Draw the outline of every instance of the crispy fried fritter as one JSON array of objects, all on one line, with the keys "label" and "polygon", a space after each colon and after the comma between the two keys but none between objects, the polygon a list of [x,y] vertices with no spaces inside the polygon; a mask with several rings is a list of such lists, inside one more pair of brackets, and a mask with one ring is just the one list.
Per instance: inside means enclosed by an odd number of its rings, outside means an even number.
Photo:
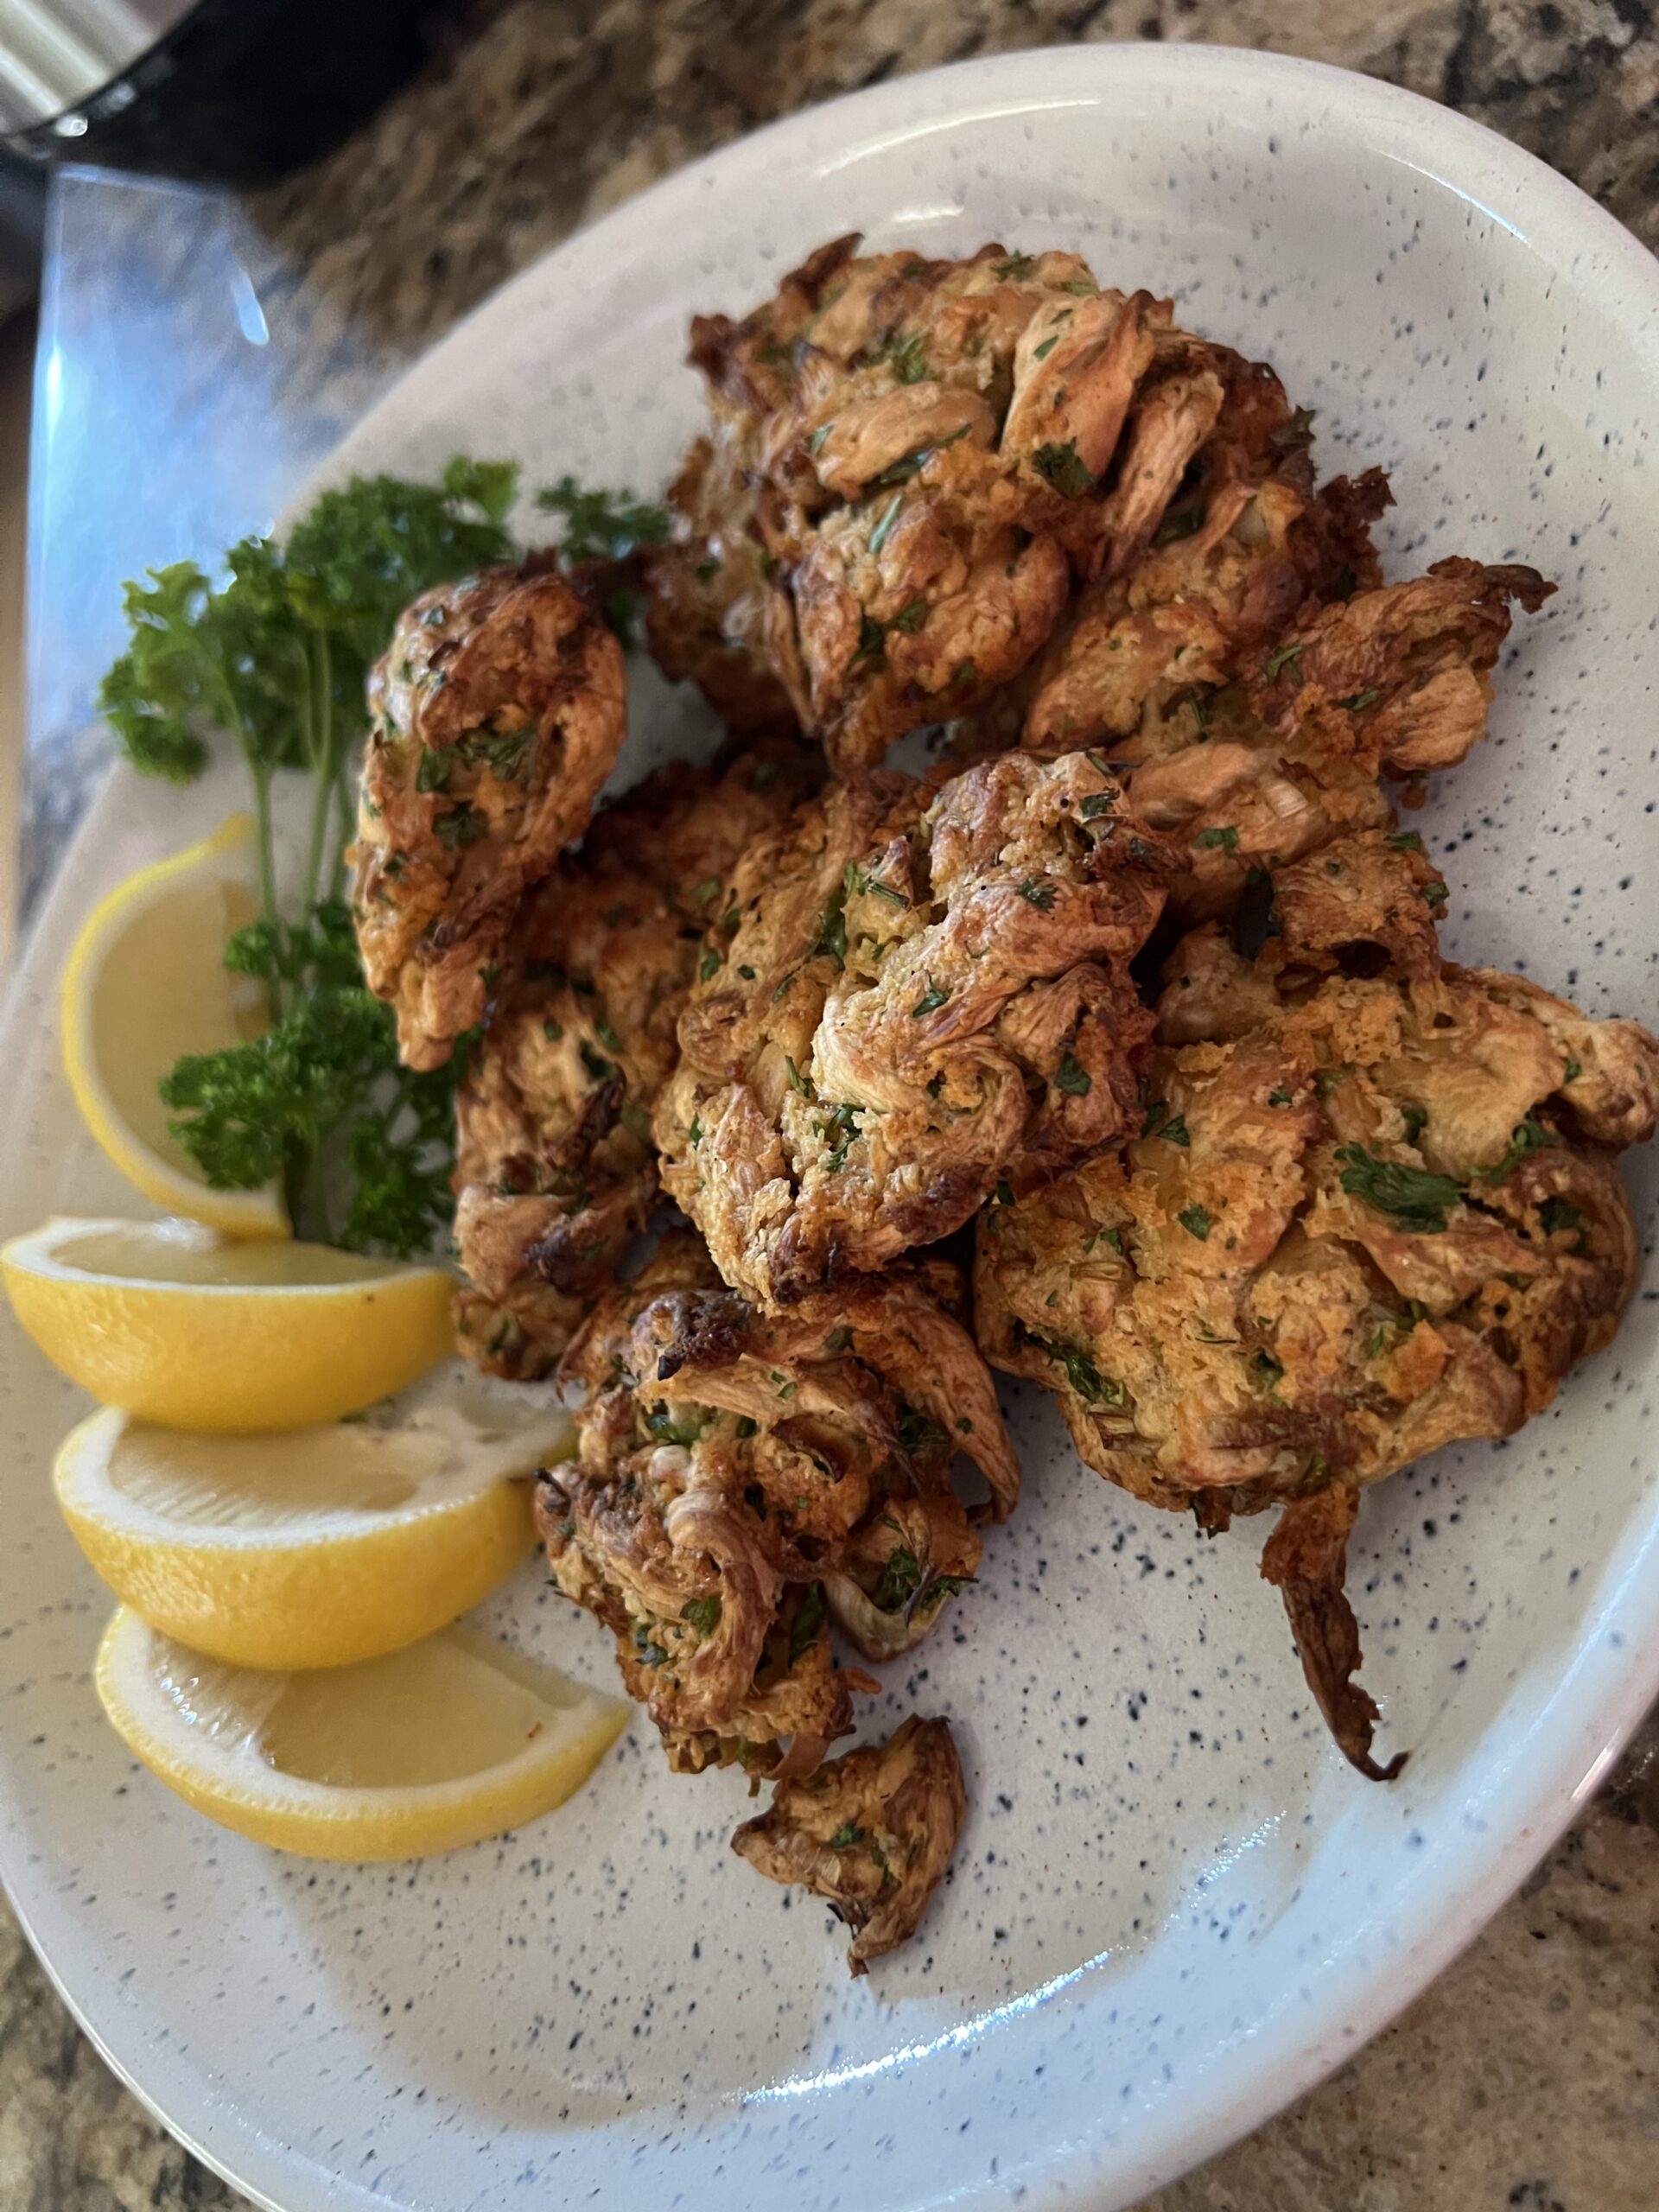
[{"label": "crispy fried fritter", "polygon": [[859,1748],[824,1765],[809,1778],[779,1783],[769,1810],[737,1828],[732,1847],[760,1873],[784,1885],[801,1885],[824,1898],[854,1933],[848,1961],[855,1976],[866,1973],[869,1961],[899,1948],[914,1931],[950,1859],[965,1811],[965,1793],[957,1751],[946,1720],[911,1716],[887,1743]]},{"label": "crispy fried fritter", "polygon": [[[696,1237],[668,1237],[637,1281],[607,1292],[570,1348],[563,1375],[584,1385],[579,1460],[542,1478],[537,1517],[558,1586],[613,1628],[626,1683],[658,1725],[677,1770],[738,1760],[753,1773],[806,1770],[851,1723],[847,1690],[862,1679],[831,1666],[827,1621],[836,1618],[868,1657],[887,1658],[917,1641],[979,1565],[976,1518],[1003,1518],[1016,1501],[1020,1479],[988,1372],[968,1332],[945,1307],[962,1287],[944,1262],[903,1270],[768,1321],[723,1287]],[[985,1508],[965,1510],[950,1486],[950,1467],[959,1450],[975,1461],[990,1490]]]},{"label": "crispy fried fritter", "polygon": [[523,894],[553,869],[563,848],[583,831],[626,731],[623,660],[617,641],[571,590],[551,556],[535,556],[519,569],[497,569],[425,594],[405,611],[369,680],[370,734],[364,763],[354,860],[353,917],[366,979],[377,995],[396,1005],[400,1055],[417,1070],[442,1066],[458,1037],[483,1020],[500,954]]},{"label": "crispy fried fritter", "polygon": [[874,770],[891,741],[925,724],[976,713],[1039,651],[1062,613],[1073,575],[1120,574],[1135,563],[1222,412],[1235,358],[1172,326],[1170,302],[1100,289],[1078,256],[1011,254],[994,245],[958,263],[900,253],[859,257],[852,238],[823,248],[747,319],[697,318],[690,358],[707,378],[712,432],[694,448],[672,495],[680,521],[676,540],[655,562],[652,644],[671,674],[694,674],[721,709],[770,719],[785,697],[848,780]]},{"label": "crispy fried fritter", "polygon": [[[1238,675],[1249,652],[1274,639],[1306,602],[1324,603],[1382,582],[1369,526],[1390,502],[1386,477],[1373,469],[1355,483],[1338,478],[1315,493],[1306,416],[1294,414],[1274,372],[1222,347],[1207,348],[1219,401],[1185,474],[1171,470],[1181,448],[1172,453],[1138,507],[1154,526],[1121,534],[1101,580],[1080,594],[1026,682],[1025,744],[1041,753],[1135,740],[1154,757],[1172,743],[1190,745],[1198,728],[1193,711],[1206,692]],[[1164,393],[1165,412],[1180,413],[1175,396]],[[1133,481],[1127,466],[1116,498]]]},{"label": "crispy fried fritter", "polygon": [[1510,1433],[1548,1402],[1568,1367],[1610,1341],[1634,1279],[1635,1239],[1615,1150],[1651,1135],[1659,1107],[1659,1045],[1633,1022],[1592,1023],[1523,981],[1442,963],[1429,918],[1445,890],[1414,841],[1377,833],[1338,842],[1274,878],[1276,934],[1248,962],[1212,925],[1185,938],[1169,960],[1141,1135],[1022,1202],[983,1214],[976,1289],[981,1342],[993,1363],[1054,1390],[1082,1457],[1107,1478],[1153,1504],[1196,1510],[1207,1529],[1275,1503],[1292,1510],[1263,1567],[1283,1588],[1311,1682],[1350,1759],[1369,1774],[1371,1707],[1348,1681],[1359,1649],[1340,1586],[1347,1509],[1316,1503],[1327,1491],[1355,1492],[1447,1441]]},{"label": "crispy fried fritter", "polygon": [[1491,569],[1454,559],[1414,581],[1370,590],[1306,614],[1270,648],[1260,645],[1243,658],[1240,682],[1213,695],[1188,694],[1178,721],[1164,722],[1154,741],[1115,749],[1115,757],[1142,756],[1126,778],[1131,800],[1148,822],[1187,847],[1189,874],[1172,892],[1173,906],[1189,921],[1232,908],[1254,872],[1303,857],[1337,836],[1388,824],[1394,818],[1379,779],[1412,778],[1459,763],[1484,734],[1491,693],[1490,673],[1510,626],[1510,601],[1535,609],[1552,588],[1529,569]]},{"label": "crispy fried fritter", "polygon": [[630,1239],[641,1230],[659,1198],[651,1110],[677,1058],[677,1024],[696,973],[704,926],[726,906],[729,874],[751,840],[780,823],[816,778],[813,755],[791,741],[769,741],[704,769],[673,761],[598,815],[581,852],[568,855],[525,904],[504,957],[509,980],[457,1094],[457,1244],[470,1287],[457,1296],[461,1346],[480,1366],[522,1379],[545,1374],[556,1360],[596,1294],[613,1280]]},{"label": "crispy fried fritter", "polygon": [[1161,912],[1165,849],[1141,829],[1113,779],[1084,753],[1046,763],[1015,752],[933,786],[890,774],[830,791],[745,855],[679,1030],[683,1063],[660,1096],[655,1124],[665,1190],[702,1229],[725,1281],[766,1310],[788,1306],[950,1233],[1003,1181],[1018,1189],[1115,1137],[1136,1099],[1128,1056],[1151,1028],[1127,971]]}]

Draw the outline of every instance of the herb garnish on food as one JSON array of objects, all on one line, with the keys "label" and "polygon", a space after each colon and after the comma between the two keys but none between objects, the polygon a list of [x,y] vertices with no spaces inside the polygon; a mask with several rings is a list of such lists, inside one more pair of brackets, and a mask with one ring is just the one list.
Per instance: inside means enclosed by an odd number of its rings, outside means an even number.
[{"label": "herb garnish on food", "polygon": [[[226,944],[226,966],[264,983],[271,1025],[262,1038],[179,1061],[161,1084],[172,1131],[214,1188],[250,1189],[279,1179],[297,1234],[406,1256],[427,1249],[450,1216],[451,1095],[461,1048],[448,1070],[416,1075],[397,1064],[393,1013],[366,991],[340,891],[352,813],[351,760],[365,728],[365,678],[410,600],[440,582],[515,556],[505,522],[518,488],[513,465],[454,459],[435,486],[362,477],[322,496],[282,543],[250,537],[232,548],[217,580],[188,561],[154,571],[124,594],[131,642],[105,677],[98,703],[138,772],[185,784],[203,772],[216,739],[234,741],[249,771],[257,833],[260,912]],[[292,906],[278,906],[272,791],[282,771],[304,772],[313,786],[302,875]]]}]

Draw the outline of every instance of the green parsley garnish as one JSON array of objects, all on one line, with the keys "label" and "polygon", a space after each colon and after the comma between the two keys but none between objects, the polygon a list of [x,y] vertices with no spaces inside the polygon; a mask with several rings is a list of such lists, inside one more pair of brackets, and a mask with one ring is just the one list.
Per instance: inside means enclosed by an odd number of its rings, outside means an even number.
[{"label": "green parsley garnish", "polygon": [[1069,1384],[1090,1403],[1122,1405],[1125,1395],[1122,1386],[1111,1378],[1103,1376],[1093,1359],[1083,1349],[1060,1339],[1046,1339],[1033,1336],[1032,1341],[1052,1360],[1064,1366]]},{"label": "green parsley garnish", "polygon": [[868,550],[872,557],[879,554],[886,542],[902,507],[904,494],[902,491],[895,493],[890,503],[878,520],[870,537]]},{"label": "green parsley garnish", "polygon": [[1396,850],[1409,850],[1422,854],[1425,850],[1424,842],[1420,833],[1411,830],[1391,833],[1386,841],[1390,848]]},{"label": "green parsley garnish", "polygon": [[1142,1139],[1158,1138],[1183,1148],[1190,1148],[1190,1135],[1182,1116],[1172,1116],[1165,1102],[1154,1101],[1148,1105],[1141,1133]]},{"label": "green parsley garnish", "polygon": [[918,1018],[933,1011],[946,1003],[950,993],[937,987],[930,986],[912,1008],[912,1018]]},{"label": "green parsley garnish", "polygon": [[1281,451],[1308,448],[1313,442],[1315,411],[1303,407],[1299,407],[1294,410],[1287,422],[1279,427],[1271,435],[1271,442]]},{"label": "green parsley garnish", "polygon": [[901,384],[911,385],[925,380],[931,373],[925,354],[925,339],[921,333],[914,333],[901,339],[895,335],[888,344],[887,358]]},{"label": "green parsley garnish", "polygon": [[808,957],[823,954],[834,958],[838,969],[844,969],[848,945],[844,912],[847,887],[844,882],[826,901],[821,915],[819,933]]},{"label": "green parsley garnish", "polygon": [[1046,912],[1052,911],[1055,899],[1054,886],[1045,880],[1028,877],[1018,886],[1018,894],[1033,906]]},{"label": "green parsley garnish", "polygon": [[416,787],[417,792],[423,794],[444,791],[459,752],[458,747],[423,747],[416,767]]},{"label": "green parsley garnish", "polygon": [[1195,836],[1193,843],[1196,849],[1220,849],[1230,855],[1237,851],[1240,834],[1236,825],[1229,825],[1205,829]]},{"label": "green parsley garnish", "polygon": [[791,1623],[789,1638],[789,1665],[792,1669],[804,1653],[817,1643],[823,1629],[826,1615],[825,1598],[822,1583],[816,1581],[808,1586],[798,1605]]},{"label": "green parsley garnish", "polygon": [[1203,1205],[1196,1204],[1179,1212],[1178,1218],[1181,1225],[1193,1236],[1200,1242],[1207,1242],[1213,1218]]},{"label": "green parsley garnish", "polygon": [[1057,1087],[1063,1092],[1075,1096],[1087,1096],[1092,1089],[1092,1078],[1068,1048],[1061,1055],[1056,1076]]},{"label": "green parsley garnish", "polygon": [[1544,1201],[1539,1209],[1541,1224],[1548,1235],[1582,1229],[1584,1219],[1582,1211],[1571,1201],[1560,1197],[1551,1197]]},{"label": "green parsley garnish", "polygon": [[1033,359],[1039,361],[1045,359],[1056,346],[1060,334],[1056,332],[1033,348]]},{"label": "green parsley garnish", "polygon": [[1306,648],[1302,643],[1278,647],[1267,659],[1265,672],[1268,679],[1275,678],[1284,668],[1299,658]]},{"label": "green parsley garnish", "polygon": [[1363,711],[1375,703],[1382,694],[1376,687],[1368,687],[1357,693],[1337,701],[1337,706],[1351,712]]},{"label": "green parsley garnish", "polygon": [[1500,1183],[1523,1160],[1535,1152],[1557,1146],[1561,1141],[1556,1134],[1530,1116],[1514,1127],[1510,1145],[1502,1158],[1491,1166],[1477,1171],[1481,1180],[1494,1184]]},{"label": "green parsley garnish", "polygon": [[681,1607],[681,1618],[705,1638],[711,1635],[721,1620],[722,1611],[722,1601],[718,1594],[690,1599]]},{"label": "green parsley garnish", "polygon": [[842,1826],[828,1840],[828,1847],[836,1850],[845,1850],[865,1840],[867,1832],[863,1827],[849,1821]]},{"label": "green parsley garnish", "polygon": [[[628,491],[585,490],[568,474],[537,495],[537,507],[563,518],[558,549],[567,563],[620,563],[642,548],[664,543],[670,534],[671,520],[667,509],[655,503],[637,501]],[[625,646],[632,644],[639,594],[626,584],[609,592],[605,603],[606,621]]]},{"label": "green parsley garnish", "polygon": [[899,1611],[911,1595],[919,1586],[922,1578],[920,1567],[913,1551],[901,1545],[889,1554],[884,1564],[881,1579],[873,1599],[877,1610],[888,1613]]},{"label": "green parsley garnish", "polygon": [[1032,457],[1034,469],[1059,493],[1071,499],[1094,492],[1096,480],[1077,454],[1075,441],[1068,440],[1063,443],[1049,442],[1039,448]]},{"label": "green parsley garnish", "polygon": [[1335,1156],[1341,1168],[1341,1188],[1378,1211],[1391,1214],[1408,1233],[1433,1234],[1445,1231],[1450,1210],[1462,1198],[1462,1186],[1452,1178],[1376,1158],[1361,1145],[1351,1143],[1338,1147]]}]

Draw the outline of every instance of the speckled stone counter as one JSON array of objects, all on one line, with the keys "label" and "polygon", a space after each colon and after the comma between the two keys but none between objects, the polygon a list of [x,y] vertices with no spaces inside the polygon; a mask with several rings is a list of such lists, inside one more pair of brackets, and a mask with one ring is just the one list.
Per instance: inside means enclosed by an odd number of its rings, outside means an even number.
[{"label": "speckled stone counter", "polygon": [[[315,300],[319,344],[345,332],[387,362],[412,357],[491,289],[585,221],[698,154],[798,106],[889,76],[980,53],[1075,39],[1203,39],[1271,48],[1361,68],[1455,105],[1528,146],[1592,192],[1649,245],[1659,245],[1659,35],[1643,0],[487,0],[448,54],[346,149],[251,210],[276,251],[304,271]],[[1160,2212],[1648,2212],[1659,2206],[1659,1723],[1651,1719],[1610,1784],[1518,1897],[1398,2023],[1300,2102],[1209,2166],[1149,2201]],[[138,2212],[138,2207],[231,2207],[240,2201],[178,2149],[110,2076],[72,2024],[0,1906],[0,2212]]]}]

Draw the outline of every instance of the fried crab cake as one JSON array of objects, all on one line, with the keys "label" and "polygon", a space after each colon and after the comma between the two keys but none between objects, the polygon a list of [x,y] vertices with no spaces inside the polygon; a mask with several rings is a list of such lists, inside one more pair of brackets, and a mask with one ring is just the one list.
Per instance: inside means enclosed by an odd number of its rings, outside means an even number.
[{"label": "fried crab cake", "polygon": [[690,359],[707,380],[710,423],[673,489],[677,538],[653,563],[652,645],[671,674],[695,676],[719,706],[769,718],[785,697],[803,725],[823,740],[836,773],[855,780],[877,767],[889,743],[913,728],[974,713],[1033,658],[1055,628],[1077,574],[1119,573],[1139,558],[1222,412],[1236,358],[1173,327],[1171,302],[1101,288],[1077,255],[1011,253],[990,245],[966,261],[929,261],[910,252],[860,257],[853,237],[822,248],[764,305],[739,322],[718,315],[694,321]]},{"label": "fried crab cake", "polygon": [[1216,347],[1224,397],[1209,431],[1172,492],[1165,472],[1145,510],[1156,525],[1123,535],[1101,576],[1076,596],[1043,654],[1025,677],[1024,743],[1046,753],[1141,738],[1154,752],[1170,720],[1181,745],[1192,743],[1197,727],[1191,709],[1205,691],[1232,681],[1252,650],[1272,643],[1306,605],[1343,600],[1382,581],[1369,527],[1391,502],[1386,476],[1373,468],[1354,483],[1339,478],[1314,491],[1310,416],[1293,409],[1274,371]]},{"label": "fried crab cake", "polygon": [[[1173,909],[1193,922],[1233,909],[1253,874],[1300,858],[1337,836],[1391,825],[1395,818],[1382,779],[1404,780],[1411,792],[1428,772],[1458,765],[1484,734],[1492,694],[1491,673],[1510,626],[1510,601],[1535,610],[1553,588],[1532,570],[1448,559],[1414,581],[1356,592],[1344,601],[1306,609],[1273,645],[1190,665],[1191,683],[1109,753],[1144,820],[1185,848],[1187,872],[1170,893]],[[1231,667],[1238,679],[1215,691],[1204,688]]]},{"label": "fried crab cake", "polygon": [[[930,1262],[768,1320],[723,1287],[696,1238],[669,1236],[637,1281],[607,1292],[569,1350],[563,1373],[585,1387],[577,1459],[541,1478],[537,1516],[557,1586],[613,1629],[626,1686],[657,1721],[676,1771],[737,1762],[753,1774],[808,1772],[851,1724],[849,1688],[875,1688],[867,1676],[834,1666],[828,1636],[832,1618],[868,1658],[895,1656],[928,1631],[979,1564],[978,1520],[1003,1518],[1017,1501],[1019,1477],[988,1373],[964,1325],[947,1308],[963,1286],[948,1264]],[[958,1452],[974,1461],[989,1492],[984,1506],[964,1508],[950,1480]]]},{"label": "fried crab cake", "polygon": [[1659,1045],[1632,1021],[1592,1021],[1522,979],[1445,964],[1435,949],[1430,910],[1444,889],[1413,839],[1378,834],[1339,842],[1274,878],[1278,934],[1247,962],[1212,925],[1184,939],[1168,964],[1140,1135],[1020,1203],[982,1216],[976,1300],[982,1344],[993,1363],[1053,1390],[1083,1459],[1133,1495],[1224,1529],[1234,1514],[1283,1507],[1262,1569],[1282,1590],[1311,1686],[1342,1749],[1362,1773],[1386,1777],[1370,1755],[1376,1707],[1355,1682],[1359,1638],[1342,1589],[1345,1543],[1361,1490],[1449,1441],[1509,1435],[1548,1404],[1569,1367],[1609,1343],[1632,1287],[1637,1245],[1615,1155],[1651,1135],[1659,1109]]},{"label": "fried crab cake", "polygon": [[599,814],[581,851],[568,855],[524,904],[503,959],[506,984],[457,1093],[456,1241],[469,1287],[457,1295],[456,1313],[461,1349],[486,1370],[527,1380],[549,1372],[659,1199],[651,1110],[677,1058],[677,1024],[696,974],[708,919],[725,909],[729,874],[748,842],[782,821],[816,779],[815,757],[797,743],[771,741],[734,753],[707,769],[672,761]]},{"label": "fried crab cake", "polygon": [[406,609],[368,681],[370,731],[362,773],[354,861],[353,918],[365,976],[373,993],[396,1007],[400,1057],[411,1069],[442,1066],[460,1036],[482,1022],[503,948],[524,893],[553,870],[564,847],[583,832],[626,732],[623,657],[616,640],[571,589],[551,556],[536,556],[518,569],[499,568],[424,594]]},{"label": "fried crab cake", "polygon": [[717,922],[679,1030],[683,1064],[660,1096],[655,1122],[664,1189],[701,1229],[725,1281],[765,1310],[784,1309],[950,1233],[1003,1181],[1018,1190],[1118,1135],[1137,1102],[1130,1056],[1152,1027],[1128,972],[1160,913],[1167,853],[1127,809],[1116,781],[1086,753],[1046,763],[1014,752],[936,785],[886,774],[855,789],[837,785],[747,851],[734,875],[731,906]]},{"label": "fried crab cake", "polygon": [[853,1933],[848,1963],[855,1976],[866,1973],[869,1961],[896,1949],[911,1937],[950,1860],[966,1808],[960,1761],[947,1721],[909,1717],[887,1743],[861,1747],[823,1765],[810,1777],[779,1783],[769,1810],[740,1827],[732,1838],[733,1849],[759,1872],[780,1884],[801,1885],[823,1897]]}]

